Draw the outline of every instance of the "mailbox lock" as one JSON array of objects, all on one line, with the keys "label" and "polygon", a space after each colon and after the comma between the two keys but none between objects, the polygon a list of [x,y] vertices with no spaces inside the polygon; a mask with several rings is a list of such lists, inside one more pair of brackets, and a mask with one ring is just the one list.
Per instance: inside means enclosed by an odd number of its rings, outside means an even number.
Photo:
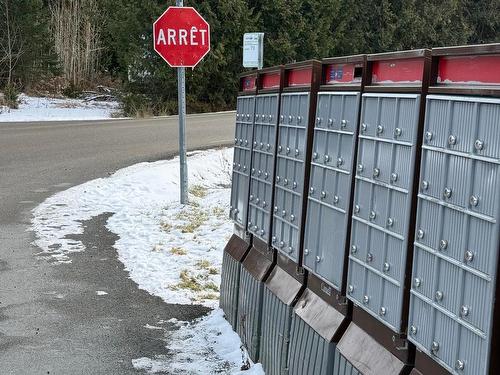
[{"label": "mailbox lock", "polygon": [[282,147],[280,144],[278,147],[278,152],[282,153],[280,152],[282,152]]},{"label": "mailbox lock", "polygon": [[447,249],[448,245],[448,241],[446,240],[441,240],[439,245],[440,249],[444,250]]},{"label": "mailbox lock", "polygon": [[243,139],[239,139],[239,144],[241,145],[243,143]]},{"label": "mailbox lock", "polygon": [[281,123],[282,121],[283,123],[284,117],[282,114],[280,117]]},{"label": "mailbox lock", "polygon": [[369,302],[369,296],[365,295],[363,298],[363,302],[364,304],[368,304]]},{"label": "mailbox lock", "polygon": [[255,168],[252,168],[251,171],[252,176],[255,172]]},{"label": "mailbox lock", "polygon": [[355,205],[354,211],[355,213],[359,213],[360,211],[360,206],[359,205]]},{"label": "mailbox lock", "polygon": [[438,352],[439,350],[439,343],[438,343],[435,341],[433,341],[431,345],[431,350],[434,354]]},{"label": "mailbox lock", "polygon": [[282,212],[282,216],[285,217],[286,215],[286,210],[283,210]]},{"label": "mailbox lock", "polygon": [[362,164],[359,164],[357,168],[358,172],[361,172],[359,173],[363,172],[364,168]]},{"label": "mailbox lock", "polygon": [[339,202],[339,198],[336,194],[333,199],[334,204],[338,204]]},{"label": "mailbox lock", "polygon": [[474,144],[475,149],[478,151],[479,151],[483,150],[484,146],[484,142],[480,140],[476,140]]},{"label": "mailbox lock", "polygon": [[471,262],[473,261],[474,257],[474,255],[472,251],[468,250],[467,252],[466,250],[465,256],[465,260],[470,263]]},{"label": "mailbox lock", "polygon": [[388,218],[387,222],[387,226],[390,227],[392,227],[394,223],[394,220],[392,218]]},{"label": "mailbox lock", "polygon": [[396,128],[394,132],[394,134],[397,138],[398,137],[402,135],[402,129],[400,128]]},{"label": "mailbox lock", "polygon": [[316,256],[316,263],[320,263],[322,259],[320,256]]},{"label": "mailbox lock", "polygon": [[237,167],[238,170],[242,169],[241,168],[241,164],[238,164]]},{"label": "mailbox lock", "polygon": [[247,147],[248,144],[248,140],[244,140],[246,141],[244,142]]},{"label": "mailbox lock", "polygon": [[413,336],[417,334],[417,327],[413,325],[410,328],[410,332],[412,336],[413,334]]},{"label": "mailbox lock", "polygon": [[380,175],[380,170],[379,168],[375,168],[373,172],[373,177],[379,177]]},{"label": "mailbox lock", "polygon": [[386,264],[385,262],[383,266],[383,270],[385,273],[389,272],[390,268],[390,264],[386,262]]},{"label": "mailbox lock", "polygon": [[419,239],[423,239],[425,235],[425,232],[421,229],[419,229],[417,233],[418,240]]},{"label": "mailbox lock", "polygon": [[269,143],[267,143],[266,148],[268,150],[270,150],[271,146]]},{"label": "mailbox lock", "polygon": [[278,206],[275,206],[274,209],[275,214],[278,210]]},{"label": "mailbox lock", "polygon": [[310,194],[313,195],[315,190],[314,187],[311,187],[310,190]]},{"label": "mailbox lock", "polygon": [[316,120],[316,122],[318,125],[321,124],[321,119],[319,116]]},{"label": "mailbox lock", "polygon": [[470,202],[471,206],[476,207],[478,206],[479,202],[479,198],[477,196],[473,195],[470,198]]},{"label": "mailbox lock", "polygon": [[438,301],[442,301],[442,300],[444,296],[442,291],[437,291],[435,294],[435,299]]},{"label": "mailbox lock", "polygon": [[461,305],[460,311],[460,315],[463,317],[465,317],[469,315],[469,310],[470,310],[468,306],[464,305],[462,307]]},{"label": "mailbox lock", "polygon": [[425,138],[428,142],[432,140],[433,138],[433,133],[429,131],[428,130],[425,134]]},{"label": "mailbox lock", "polygon": [[449,145],[456,145],[457,141],[457,137],[453,135],[451,135],[448,137],[448,141]]},{"label": "mailbox lock", "polygon": [[329,155],[325,155],[324,158],[325,163],[326,163],[330,160],[330,156]]},{"label": "mailbox lock", "polygon": [[367,128],[367,126],[364,122],[361,126],[361,128],[362,132],[366,132]]},{"label": "mailbox lock", "polygon": [[398,174],[396,173],[392,173],[391,176],[391,182],[397,182],[398,178]]},{"label": "mailbox lock", "polygon": [[290,152],[291,151],[289,147],[288,148],[287,146],[286,151],[287,156]]},{"label": "mailbox lock", "polygon": [[236,137],[235,139],[235,144],[239,143],[238,142],[238,139]]},{"label": "mailbox lock", "polygon": [[284,181],[284,185],[287,186],[288,184],[288,179],[285,178]]},{"label": "mailbox lock", "polygon": [[305,249],[304,251],[304,255],[307,255],[305,256],[309,255],[309,249]]},{"label": "mailbox lock", "polygon": [[347,126],[347,119],[346,121],[345,119],[341,121],[341,127],[344,128]]},{"label": "mailbox lock", "polygon": [[382,134],[384,131],[384,127],[382,125],[378,125],[377,128],[377,134]]},{"label": "mailbox lock", "polygon": [[351,247],[351,252],[352,254],[356,254],[357,252],[357,246],[353,245]]},{"label": "mailbox lock", "polygon": [[296,189],[298,185],[297,182],[294,181],[293,184],[293,189]]},{"label": "mailbox lock", "polygon": [[266,116],[264,115],[266,114],[262,114],[262,116],[261,116],[263,120],[264,120]]},{"label": "mailbox lock", "polygon": [[414,286],[418,288],[421,286],[421,279],[417,278],[415,278],[414,281]]},{"label": "mailbox lock", "polygon": [[298,156],[300,153],[299,149],[295,149],[295,156]]},{"label": "mailbox lock", "polygon": [[452,193],[452,189],[450,188],[445,188],[444,191],[444,196],[449,199],[450,197],[451,199]]},{"label": "mailbox lock", "polygon": [[344,160],[342,158],[338,158],[337,161],[337,167],[339,167],[343,165],[344,164]]},{"label": "mailbox lock", "polygon": [[351,294],[354,292],[354,287],[353,285],[349,285],[348,288],[348,293]]},{"label": "mailbox lock", "polygon": [[279,176],[276,177],[276,181],[278,184],[281,180],[281,177]]},{"label": "mailbox lock", "polygon": [[429,182],[424,180],[423,182],[422,180],[422,189],[424,190],[428,190],[429,186]]},{"label": "mailbox lock", "polygon": [[246,171],[247,170],[247,166],[245,164],[243,167],[243,171]]},{"label": "mailbox lock", "polygon": [[292,122],[293,118],[293,116],[289,116],[288,119],[290,124]]},{"label": "mailbox lock", "polygon": [[298,123],[301,123],[302,119],[301,115],[300,117],[299,115],[297,118]]},{"label": "mailbox lock", "polygon": [[376,217],[376,213],[375,211],[371,211],[369,216],[370,220],[374,220]]},{"label": "mailbox lock", "polygon": [[271,121],[273,117],[272,115],[267,116],[269,117],[269,121]]},{"label": "mailbox lock", "polygon": [[265,232],[262,228],[262,230],[260,230],[260,234],[262,237],[265,233]]},{"label": "mailbox lock", "polygon": [[250,201],[253,201],[254,197],[253,195],[250,195],[249,198]]},{"label": "mailbox lock", "polygon": [[258,205],[260,203],[260,199],[258,197],[255,201],[256,204]]},{"label": "mailbox lock", "polygon": [[457,360],[455,364],[455,369],[458,370],[464,370],[465,366],[465,362],[461,360]]},{"label": "mailbox lock", "polygon": [[317,152],[314,152],[313,155],[313,160],[316,160],[318,157],[319,156]]},{"label": "mailbox lock", "polygon": [[381,307],[379,311],[379,315],[381,316],[385,316],[386,314],[386,309],[385,307]]},{"label": "mailbox lock", "polygon": [[267,207],[267,202],[265,201],[263,201],[262,205],[263,207]]},{"label": "mailbox lock", "polygon": [[295,215],[292,214],[290,217],[290,220],[293,222],[295,219]]},{"label": "mailbox lock", "polygon": [[256,224],[253,228],[253,229],[256,233],[258,229],[258,227]]},{"label": "mailbox lock", "polygon": [[333,120],[331,117],[328,121],[328,125],[331,126],[333,125]]},{"label": "mailbox lock", "polygon": [[265,176],[266,181],[269,177],[269,173],[266,172],[265,175]]},{"label": "mailbox lock", "polygon": [[290,245],[288,248],[288,253],[291,254],[292,254],[294,250],[293,249]]},{"label": "mailbox lock", "polygon": [[277,239],[277,237],[275,236],[272,237],[272,242],[273,244],[276,243]]},{"label": "mailbox lock", "polygon": [[282,248],[283,248],[285,244],[284,241],[282,241],[279,243],[279,247]]},{"label": "mailbox lock", "polygon": [[321,197],[322,199],[326,198],[327,193],[324,191],[321,192]]},{"label": "mailbox lock", "polygon": [[373,261],[373,255],[374,254],[368,253],[366,259],[367,262],[369,263]]}]

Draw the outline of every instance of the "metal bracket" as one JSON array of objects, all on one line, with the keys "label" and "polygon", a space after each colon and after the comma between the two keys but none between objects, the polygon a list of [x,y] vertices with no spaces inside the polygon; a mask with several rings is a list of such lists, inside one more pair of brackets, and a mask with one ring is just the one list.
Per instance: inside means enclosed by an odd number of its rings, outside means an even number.
[{"label": "metal bracket", "polygon": [[396,335],[392,335],[392,340],[395,346],[395,349],[398,351],[404,351],[408,350],[408,341],[406,338],[398,337]]}]

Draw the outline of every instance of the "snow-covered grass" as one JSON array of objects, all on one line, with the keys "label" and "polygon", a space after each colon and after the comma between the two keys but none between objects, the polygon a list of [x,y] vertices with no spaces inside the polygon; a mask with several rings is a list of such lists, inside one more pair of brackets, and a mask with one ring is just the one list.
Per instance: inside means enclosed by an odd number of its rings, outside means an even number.
[{"label": "snow-covered grass", "polygon": [[[228,219],[232,155],[232,149],[224,149],[190,153],[188,157],[190,190],[190,204],[184,207],[178,203],[179,191],[179,159],[150,163],[142,163],[119,171],[108,178],[91,181],[59,193],[49,198],[34,210],[33,226],[36,236],[35,244],[41,249],[40,256],[49,258],[58,264],[71,262],[72,253],[85,251],[83,242],[71,239],[71,235],[83,233],[82,222],[105,213],[112,213],[107,223],[107,228],[120,237],[115,244],[119,257],[132,279],[143,289],[169,303],[186,304],[201,304],[215,309],[211,314],[194,322],[175,322],[179,329],[168,338],[169,358],[141,358],[134,361],[134,367],[152,373],[163,372],[185,374],[202,374],[217,373],[238,374],[248,363],[247,355],[240,347],[240,340],[223,317],[222,311],[218,309],[220,274],[223,249],[232,232],[232,222]],[[260,365],[253,365],[244,374],[263,374]]]},{"label": "snow-covered grass", "polygon": [[33,97],[22,94],[19,97],[19,109],[10,109],[4,106],[0,106],[0,122],[54,121],[91,120],[98,120],[111,118],[113,114],[119,112],[120,105],[116,102],[91,101],[87,102],[77,99],[61,99],[51,98]]}]

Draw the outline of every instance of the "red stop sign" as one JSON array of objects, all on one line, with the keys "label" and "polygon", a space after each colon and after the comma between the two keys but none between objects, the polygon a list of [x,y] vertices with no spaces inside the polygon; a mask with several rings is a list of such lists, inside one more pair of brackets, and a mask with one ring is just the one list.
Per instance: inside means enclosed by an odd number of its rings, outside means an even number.
[{"label": "red stop sign", "polygon": [[210,50],[210,26],[198,12],[193,7],[175,7],[171,6],[157,20],[153,25],[154,41],[154,50],[172,67],[195,67],[204,57]]}]

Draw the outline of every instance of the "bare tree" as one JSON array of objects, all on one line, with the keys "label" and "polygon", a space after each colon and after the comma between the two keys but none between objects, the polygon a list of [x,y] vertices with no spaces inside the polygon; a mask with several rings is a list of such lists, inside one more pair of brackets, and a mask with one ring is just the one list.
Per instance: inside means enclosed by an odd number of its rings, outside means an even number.
[{"label": "bare tree", "polygon": [[75,85],[79,85],[83,80],[93,80],[98,69],[99,57],[101,48],[100,37],[100,28],[98,24],[98,0],[55,0],[51,3],[52,25],[56,52],[62,65],[65,76],[69,80]]},{"label": "bare tree", "polygon": [[24,52],[24,43],[21,37],[21,31],[12,14],[11,0],[0,0],[0,17],[1,19],[0,24],[4,32],[0,39],[0,49],[1,53],[0,58],[0,65],[5,69],[3,73],[7,76],[6,81],[7,85],[11,86],[13,78],[13,72]]}]

